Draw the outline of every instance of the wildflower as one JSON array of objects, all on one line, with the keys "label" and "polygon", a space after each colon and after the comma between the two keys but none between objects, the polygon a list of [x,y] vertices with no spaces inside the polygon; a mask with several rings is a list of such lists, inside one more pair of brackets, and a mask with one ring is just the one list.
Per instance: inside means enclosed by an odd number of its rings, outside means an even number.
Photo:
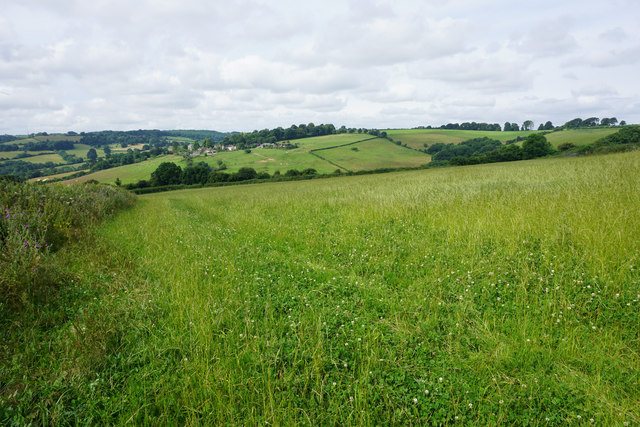
[{"label": "wildflower", "polygon": [[418,399],[417,398],[413,398],[413,400],[414,404],[418,402]]}]

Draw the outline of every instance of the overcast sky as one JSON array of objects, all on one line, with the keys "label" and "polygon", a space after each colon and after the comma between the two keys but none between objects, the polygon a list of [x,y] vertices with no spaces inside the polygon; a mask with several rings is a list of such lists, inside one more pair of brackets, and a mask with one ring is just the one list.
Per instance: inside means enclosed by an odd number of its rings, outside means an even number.
[{"label": "overcast sky", "polygon": [[243,131],[312,122],[357,127],[398,128],[468,121],[495,122],[551,121],[559,125],[575,117],[614,117],[632,123],[640,123],[640,0],[543,0],[516,2],[509,0],[351,0],[241,0],[0,0],[0,133],[149,129],[211,129],[223,131]]}]

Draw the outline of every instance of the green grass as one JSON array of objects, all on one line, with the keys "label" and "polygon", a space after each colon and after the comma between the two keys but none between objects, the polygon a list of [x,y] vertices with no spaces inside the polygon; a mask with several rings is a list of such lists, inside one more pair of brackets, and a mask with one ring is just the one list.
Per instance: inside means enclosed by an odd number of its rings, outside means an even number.
[{"label": "green grass", "polygon": [[[25,151],[3,151],[5,152],[0,152],[0,159],[13,159],[17,156],[23,153]],[[25,159],[18,159],[21,160],[27,160]]]},{"label": "green grass", "polygon": [[[76,156],[76,157],[80,157],[86,160],[87,156],[87,152],[93,147],[85,144],[74,143],[74,150],[65,150],[68,154],[72,154]],[[97,153],[99,157],[104,157],[104,151],[100,148],[95,148]]]},{"label": "green grass", "polygon": [[314,168],[320,173],[328,173],[333,172],[336,168],[332,165],[310,154],[306,149],[300,148],[292,150],[276,149],[267,148],[263,149],[252,149],[251,153],[246,153],[242,150],[230,152],[221,152],[213,156],[207,157],[198,157],[194,159],[194,162],[204,161],[212,166],[217,167],[217,161],[222,160],[227,167],[226,172],[234,172],[243,167],[251,167],[260,172],[264,171],[271,174],[278,170],[283,174],[290,169],[303,170],[309,168]]},{"label": "green grass", "polygon": [[369,170],[388,167],[392,168],[403,167],[415,167],[423,165],[430,161],[430,156],[394,144],[385,139],[378,138],[342,147],[318,151],[318,155],[350,171]]},{"label": "green grass", "polygon": [[577,146],[592,144],[599,139],[612,134],[618,132],[620,128],[596,128],[592,129],[572,129],[555,132],[545,135],[548,141],[556,148],[561,144],[569,142]]},{"label": "green grass", "polygon": [[308,151],[332,147],[338,146],[359,141],[370,139],[373,137],[367,134],[336,134],[334,135],[329,135],[317,137],[292,140],[291,142],[299,145],[304,151]]},{"label": "green grass", "polygon": [[407,129],[403,130],[387,130],[388,136],[405,144],[412,148],[419,149],[423,149],[425,143],[429,146],[439,142],[456,144],[469,139],[485,137],[498,140],[502,142],[515,139],[518,137],[525,137],[536,131],[503,132],[483,131],[457,130],[429,129]]},{"label": "green grass", "polygon": [[552,159],[317,180],[180,191],[143,196],[135,207],[99,228],[92,239],[58,256],[71,270],[60,290],[60,308],[41,311],[36,327],[13,319],[4,333],[1,394],[9,421],[51,424],[273,424],[277,425],[448,424],[508,425],[590,423],[611,425],[640,424],[640,217],[630,214],[640,209],[640,152],[611,155]]},{"label": "green grass", "polygon": [[[48,152],[49,154],[36,155],[31,157],[24,158],[19,160],[21,160],[33,163],[43,163],[52,162],[57,164],[66,162],[59,155],[54,153]],[[37,154],[39,152],[28,152],[33,154]]]},{"label": "green grass", "polygon": [[76,183],[83,182],[94,179],[102,183],[109,183],[113,184],[118,177],[123,184],[135,183],[141,180],[149,180],[152,172],[156,170],[159,165],[164,162],[170,162],[179,163],[183,158],[179,156],[167,155],[151,159],[138,163],[113,168],[100,171],[77,178],[72,179],[64,182],[71,183]]},{"label": "green grass", "polygon": [[[243,167],[252,167],[257,171],[272,174],[276,171],[283,173],[290,169],[303,170],[309,168],[315,169],[320,173],[331,173],[339,167],[353,171],[390,167],[410,167],[428,163],[430,156],[425,155],[389,144],[381,143],[365,143],[327,150],[322,149],[351,143],[372,138],[365,134],[339,134],[319,137],[293,140],[300,147],[292,150],[276,149],[254,149],[248,154],[242,150],[231,152],[220,152],[213,156],[193,158],[194,162],[204,162],[214,167],[218,167],[218,160],[223,161],[227,167],[227,172],[234,172]],[[503,142],[519,137],[524,137],[532,132],[493,132],[431,129],[418,129],[414,130],[388,130],[389,137],[419,151],[424,149],[424,144],[431,145],[437,142],[452,143],[459,143],[468,139],[486,136]],[[118,176],[124,184],[137,182],[142,179],[148,180],[150,175],[162,161],[172,161],[184,168],[187,164],[180,156],[170,156],[162,159],[157,159],[120,167],[113,171],[102,171],[77,179],[82,182],[92,178],[105,183],[113,183]],[[584,145],[617,130],[597,128],[595,129],[581,129],[551,133],[546,136],[554,146],[566,142],[572,142],[576,145]],[[76,144],[76,149],[68,152],[84,157],[89,147]],[[310,151],[319,149],[316,153],[326,159],[325,161],[313,155]],[[355,146],[366,148],[357,152],[351,150]],[[99,156],[104,155],[100,149]]]}]

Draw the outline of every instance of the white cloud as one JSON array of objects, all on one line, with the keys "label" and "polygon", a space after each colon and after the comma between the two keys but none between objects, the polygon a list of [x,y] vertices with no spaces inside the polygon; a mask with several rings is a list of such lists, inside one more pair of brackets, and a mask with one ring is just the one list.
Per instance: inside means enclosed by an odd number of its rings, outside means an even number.
[{"label": "white cloud", "polygon": [[617,0],[608,8],[593,0],[541,1],[534,5],[498,0],[415,1],[411,0],[294,1],[236,0],[216,2],[201,0],[144,0],[134,3],[123,0],[50,0],[4,0],[0,26],[0,133],[158,127],[204,127],[222,130],[247,130],[314,121],[367,127],[427,125],[455,121],[520,122],[526,118],[558,122],[578,116],[617,116],[631,122],[640,122],[637,80],[640,36],[634,17],[640,14],[640,4],[629,0]]}]

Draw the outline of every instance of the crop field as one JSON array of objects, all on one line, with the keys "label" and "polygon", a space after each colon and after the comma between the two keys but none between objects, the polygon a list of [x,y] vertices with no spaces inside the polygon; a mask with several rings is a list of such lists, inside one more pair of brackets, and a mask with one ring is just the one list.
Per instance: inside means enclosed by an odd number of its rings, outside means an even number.
[{"label": "crop field", "polygon": [[78,273],[68,292],[86,297],[85,307],[47,342],[33,332],[5,370],[5,376],[21,380],[5,385],[17,393],[11,401],[14,408],[28,407],[41,423],[349,425],[374,424],[556,424],[637,425],[640,418],[640,216],[632,214],[640,209],[640,152],[611,155],[552,159],[305,181],[179,191],[141,196],[136,206],[96,230],[94,241],[61,255],[71,259]]},{"label": "crop field", "polygon": [[426,164],[430,161],[430,156],[417,151],[398,146],[385,139],[378,138],[364,141],[356,144],[319,151],[316,153],[336,165],[351,171],[368,170],[387,167],[414,167]]}]

